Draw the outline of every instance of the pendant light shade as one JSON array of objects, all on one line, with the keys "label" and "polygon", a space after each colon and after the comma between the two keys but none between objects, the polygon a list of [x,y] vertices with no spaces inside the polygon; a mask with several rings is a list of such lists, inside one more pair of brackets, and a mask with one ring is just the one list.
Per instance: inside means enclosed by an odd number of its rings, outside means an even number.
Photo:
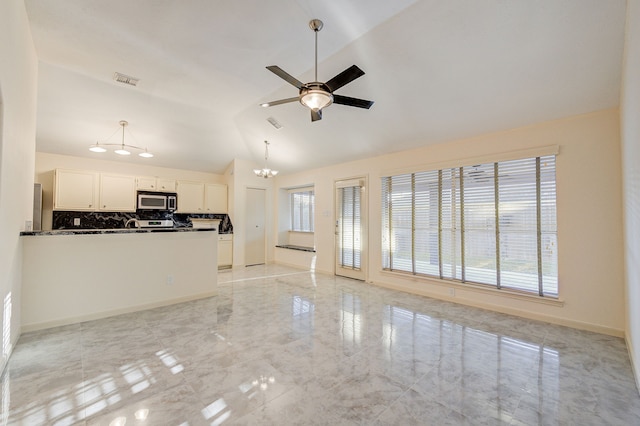
[{"label": "pendant light shade", "polygon": [[99,145],[99,142],[96,142],[96,144],[91,146],[89,149],[90,151],[98,153],[102,153],[107,151],[104,147]]}]

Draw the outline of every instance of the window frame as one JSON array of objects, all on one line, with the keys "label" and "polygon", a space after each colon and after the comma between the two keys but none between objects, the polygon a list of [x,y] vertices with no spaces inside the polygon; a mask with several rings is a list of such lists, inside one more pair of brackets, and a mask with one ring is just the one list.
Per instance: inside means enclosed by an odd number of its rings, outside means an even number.
[{"label": "window frame", "polygon": [[[288,190],[289,212],[289,232],[313,233],[315,228],[314,224],[315,206],[315,192],[314,187],[305,187],[303,188],[297,188]],[[307,208],[305,208],[305,197],[307,200]],[[299,218],[298,224],[295,218]]]},{"label": "window frame", "polygon": [[[410,170],[396,171],[381,176],[382,242],[381,250],[383,271],[471,284],[502,290],[514,291],[549,298],[559,298],[557,240],[557,197],[556,184],[558,146],[534,150],[526,150],[518,154],[510,153],[494,161],[487,159],[459,161],[463,166],[449,164]],[[501,222],[500,209],[503,204],[500,200],[500,190],[509,183],[499,184],[499,166],[515,164],[519,161],[535,161],[535,205],[537,221],[535,225],[536,253],[529,251],[528,256],[537,257],[537,289],[533,292],[531,282],[525,286],[501,285]],[[494,271],[495,283],[464,277],[468,269],[465,262],[469,256],[465,249],[470,240],[465,227],[465,212],[469,215],[469,210],[465,208],[465,179],[465,174],[481,166],[494,173],[487,174],[485,193],[476,206],[493,198],[495,204],[485,206],[491,218],[491,209],[495,209],[493,228],[486,226],[493,236],[487,234],[484,239],[490,238],[494,240],[495,268],[488,267],[484,271]],[[416,226],[418,210],[429,210],[429,206],[415,204],[416,197],[426,198],[432,207],[437,205],[437,249],[433,249],[433,235],[429,236],[431,242],[416,241]],[[443,274],[443,220],[448,214],[459,221],[451,230],[450,244],[459,244],[458,252],[460,259],[453,264],[448,274]],[[416,243],[422,244],[422,251],[426,245],[437,260],[437,273],[426,273],[416,266]],[[410,229],[410,246],[406,234],[401,246],[397,241],[397,236],[394,232],[393,203],[403,202],[405,235]],[[432,179],[437,175],[437,197],[425,196],[424,192],[416,192],[417,180],[424,178],[429,173]],[[394,198],[393,187],[394,177],[399,181],[404,180],[404,194]],[[545,171],[546,175],[541,183],[541,159],[546,161],[544,168],[552,158],[552,166]],[[444,214],[444,205],[461,211]],[[548,241],[553,241],[552,254],[542,251],[548,249]],[[400,256],[398,247],[404,247],[404,255]],[[549,211],[541,213],[541,204],[545,206]],[[549,223],[540,223],[543,215]],[[542,268],[552,264],[544,274]],[[450,179],[443,179],[443,174],[449,174]],[[421,264],[425,264],[425,258],[420,258]],[[467,178],[467,186],[471,185],[471,180]],[[402,266],[393,263],[403,261]],[[432,180],[431,184],[434,189],[436,185]],[[410,214],[411,225],[407,223]]]}]

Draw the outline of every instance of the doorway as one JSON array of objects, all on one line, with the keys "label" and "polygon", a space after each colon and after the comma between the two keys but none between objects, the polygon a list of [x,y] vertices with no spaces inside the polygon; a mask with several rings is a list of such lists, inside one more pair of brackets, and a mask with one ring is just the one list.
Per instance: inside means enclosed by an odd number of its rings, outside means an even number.
[{"label": "doorway", "polygon": [[245,241],[245,266],[257,265],[266,263],[266,241],[265,226],[266,220],[265,216],[266,208],[266,190],[257,188],[247,188],[246,198]]},{"label": "doorway", "polygon": [[336,242],[335,275],[362,280],[366,280],[366,237],[367,223],[366,216],[365,177],[347,180],[337,181],[335,185],[336,211],[336,217],[335,230]]}]

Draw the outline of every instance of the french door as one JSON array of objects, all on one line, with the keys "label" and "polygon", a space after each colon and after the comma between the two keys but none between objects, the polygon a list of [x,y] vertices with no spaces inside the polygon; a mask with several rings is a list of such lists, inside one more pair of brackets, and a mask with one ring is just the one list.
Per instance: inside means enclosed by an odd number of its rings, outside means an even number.
[{"label": "french door", "polygon": [[354,179],[337,181],[335,185],[336,209],[336,227],[335,232],[336,244],[335,275],[362,280],[366,280],[366,209],[365,178]]}]

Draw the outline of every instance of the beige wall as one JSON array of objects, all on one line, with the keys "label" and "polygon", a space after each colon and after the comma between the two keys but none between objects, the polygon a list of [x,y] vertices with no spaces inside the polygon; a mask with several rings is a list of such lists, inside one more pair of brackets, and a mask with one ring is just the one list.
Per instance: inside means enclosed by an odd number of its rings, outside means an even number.
[{"label": "beige wall", "polygon": [[621,106],[621,127],[623,174],[624,208],[625,217],[626,305],[627,314],[626,323],[626,336],[632,363],[638,381],[640,370],[640,323],[640,273],[639,269],[640,261],[640,0],[627,0],[627,18],[626,37]]},{"label": "beige wall", "polygon": [[177,169],[156,167],[152,165],[142,165],[113,160],[85,158],[37,152],[35,159],[35,181],[43,184],[43,229],[50,230],[52,223],[53,191],[53,171],[57,168],[88,170],[136,176],[152,176],[164,178],[172,178],[178,180],[190,180],[211,183],[225,183],[225,175]]},{"label": "beige wall", "polygon": [[[277,188],[314,183],[316,205],[315,232],[317,253],[316,270],[330,273],[334,272],[334,217],[333,186],[335,180],[359,176],[368,177],[369,214],[368,282],[446,299],[453,284],[434,280],[404,278],[381,271],[381,218],[380,177],[391,172],[428,169],[445,165],[461,165],[478,160],[489,161],[500,159],[511,152],[558,145],[560,150],[557,160],[558,233],[559,243],[559,292],[562,303],[541,303],[538,298],[513,298],[496,291],[473,291],[462,285],[456,286],[455,301],[528,317],[621,336],[624,332],[624,305],[620,154],[619,117],[617,109],[599,112],[506,131],[334,166],[276,178]],[[278,217],[272,225],[277,228]]]},{"label": "beige wall", "polygon": [[217,290],[217,262],[213,261],[217,256],[217,231],[194,231],[190,232],[130,233],[76,235],[57,235],[23,236],[24,262],[22,292],[22,331],[28,331],[84,321],[215,295]]},{"label": "beige wall", "polygon": [[4,367],[11,349],[18,339],[20,331],[20,296],[22,257],[22,251],[19,232],[24,230],[25,220],[32,220],[33,190],[33,179],[35,144],[36,99],[37,81],[37,59],[31,36],[23,0],[2,0],[0,4],[0,75],[0,295],[2,302],[0,321],[2,321],[2,351],[0,355],[0,372]]}]

